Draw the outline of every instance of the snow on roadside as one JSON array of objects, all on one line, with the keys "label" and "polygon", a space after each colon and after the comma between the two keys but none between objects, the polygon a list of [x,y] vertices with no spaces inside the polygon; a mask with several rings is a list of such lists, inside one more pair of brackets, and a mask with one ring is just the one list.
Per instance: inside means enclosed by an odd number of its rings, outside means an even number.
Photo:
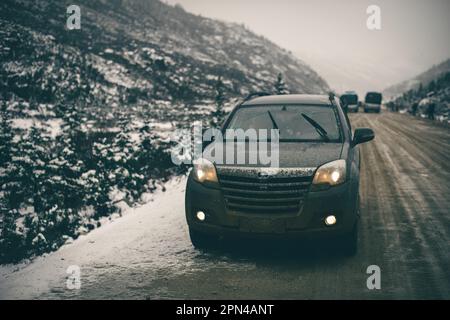
[{"label": "snow on roadside", "polygon": [[[32,260],[26,260],[17,264],[0,265],[0,299],[22,298],[24,299],[36,297],[40,294],[47,292],[52,288],[65,282],[67,266],[74,264],[82,266],[109,259],[117,254],[113,252],[119,248],[127,248],[127,243],[131,243],[149,228],[159,228],[148,224],[155,220],[151,217],[159,215],[163,212],[182,214],[181,210],[184,208],[184,190],[186,182],[186,176],[173,178],[164,184],[164,188],[160,188],[151,196],[147,197],[148,203],[126,210],[121,217],[117,215],[114,219],[102,221],[102,226],[64,245],[54,252],[40,256]],[[141,220],[145,220],[147,224],[141,224]],[[171,210],[175,205],[178,210]]]}]

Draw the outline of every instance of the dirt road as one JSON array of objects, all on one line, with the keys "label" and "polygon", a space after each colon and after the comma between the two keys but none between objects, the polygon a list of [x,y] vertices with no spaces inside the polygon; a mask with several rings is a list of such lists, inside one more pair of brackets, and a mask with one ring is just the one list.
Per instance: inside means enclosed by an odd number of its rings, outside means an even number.
[{"label": "dirt road", "polygon": [[[351,114],[353,127],[372,127],[376,134],[375,140],[362,146],[361,215],[359,251],[355,258],[344,257],[328,248],[326,243],[316,246],[312,243],[299,245],[297,249],[281,250],[277,247],[254,247],[236,251],[225,249],[204,253],[196,250],[190,245],[184,215],[184,177],[168,186],[168,191],[157,196],[155,200],[120,219],[89,234],[45,257],[41,257],[26,265],[0,267],[0,298],[132,298],[153,299],[164,298],[225,299],[256,298],[279,299],[381,299],[450,298],[450,129],[406,116],[384,112],[380,114]],[[368,265],[378,265],[381,270],[381,290],[369,290],[366,285]],[[71,290],[66,287],[67,268],[72,265],[80,266],[81,289]]]}]

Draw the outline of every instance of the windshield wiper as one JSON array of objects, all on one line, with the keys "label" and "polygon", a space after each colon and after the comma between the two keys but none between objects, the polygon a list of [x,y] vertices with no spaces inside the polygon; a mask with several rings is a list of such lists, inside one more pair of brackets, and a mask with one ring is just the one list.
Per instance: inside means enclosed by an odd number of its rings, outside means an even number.
[{"label": "windshield wiper", "polygon": [[302,117],[308,121],[316,130],[321,137],[326,141],[330,141],[327,131],[319,124],[316,121],[305,114],[303,113],[301,113]]},{"label": "windshield wiper", "polygon": [[274,129],[278,129],[279,131],[279,128],[270,111],[269,110],[267,111],[274,127]]}]

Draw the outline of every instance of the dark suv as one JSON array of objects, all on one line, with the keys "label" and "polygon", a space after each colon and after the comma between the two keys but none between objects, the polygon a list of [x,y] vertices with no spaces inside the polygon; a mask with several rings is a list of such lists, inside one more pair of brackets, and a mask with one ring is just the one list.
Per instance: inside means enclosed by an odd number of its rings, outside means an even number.
[{"label": "dark suv", "polygon": [[[352,134],[350,122],[343,110],[338,99],[333,96],[317,95],[273,95],[250,98],[234,108],[222,127],[223,134],[227,129],[276,129],[279,133],[279,168],[269,175],[266,167],[258,164],[220,164],[204,159],[196,163],[188,178],[186,193],[186,216],[192,243],[196,247],[205,249],[211,242],[211,238],[233,237],[296,238],[315,236],[330,236],[340,238],[347,253],[355,254],[357,246],[357,226],[359,211],[359,182],[360,160],[358,144],[372,140],[374,136],[373,130],[366,128],[358,128]],[[209,151],[223,141],[215,140],[204,149],[203,154]],[[242,152],[249,156],[252,151],[247,147]],[[229,144],[224,153],[229,149]]]}]

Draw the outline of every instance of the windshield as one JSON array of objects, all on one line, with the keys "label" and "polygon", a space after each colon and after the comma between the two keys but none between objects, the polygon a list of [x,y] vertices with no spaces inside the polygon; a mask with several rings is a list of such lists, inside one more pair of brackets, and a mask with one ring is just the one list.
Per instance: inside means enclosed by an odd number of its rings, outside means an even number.
[{"label": "windshield", "polygon": [[354,105],[358,103],[358,96],[355,94],[345,94],[341,96],[341,100],[348,105]]},{"label": "windshield", "polygon": [[370,92],[366,94],[365,101],[366,103],[381,104],[382,99],[382,95],[379,93],[374,92]]},{"label": "windshield", "polygon": [[341,138],[338,118],[334,107],[327,105],[274,105],[272,106],[257,106],[243,107],[237,110],[226,129],[241,129],[245,130],[252,129],[258,130],[263,129],[279,129],[280,141],[310,141],[333,142],[340,142]]}]

